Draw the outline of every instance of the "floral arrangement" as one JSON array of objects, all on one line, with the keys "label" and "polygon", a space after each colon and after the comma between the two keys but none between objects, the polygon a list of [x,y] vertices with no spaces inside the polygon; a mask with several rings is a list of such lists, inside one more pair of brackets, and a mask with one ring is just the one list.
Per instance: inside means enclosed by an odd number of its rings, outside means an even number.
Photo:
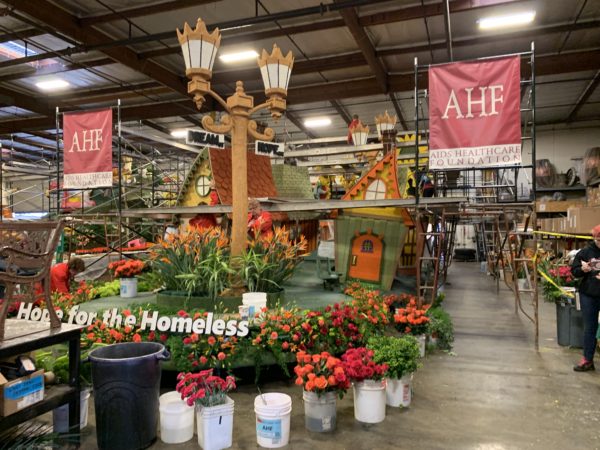
[{"label": "floral arrangement", "polygon": [[[183,337],[176,335],[171,336],[168,340],[168,345],[171,350],[176,367],[179,370],[189,371],[207,367],[221,369],[227,369],[231,368],[232,363],[238,352],[238,338],[235,336],[209,336],[192,333]],[[194,320],[206,315],[206,312],[196,312],[191,315],[182,310],[177,313],[179,317],[190,317]]]},{"label": "floral arrangement", "polygon": [[443,350],[451,350],[454,339],[454,330],[452,320],[449,314],[440,307],[433,307],[428,309],[427,314],[430,320],[428,326],[428,332],[431,336],[433,338],[437,339],[437,347]]},{"label": "floral arrangement", "polygon": [[108,265],[108,268],[111,272],[115,278],[132,278],[142,273],[144,266],[144,262],[139,260],[131,259],[124,259],[117,261],[113,262]]},{"label": "floral arrangement", "polygon": [[538,270],[542,276],[541,278],[543,295],[546,300],[552,302],[556,302],[562,300],[566,297],[565,291],[560,288],[566,287],[576,288],[580,285],[580,280],[574,277],[571,271],[571,267],[567,263],[566,259],[559,259],[554,261],[542,260],[538,266]]},{"label": "floral arrangement", "polygon": [[416,335],[425,334],[428,330],[428,322],[431,320],[426,316],[429,305],[419,309],[417,306],[416,298],[413,296],[405,307],[397,308],[394,317],[394,321],[398,330],[402,333]]},{"label": "floral arrangement", "polygon": [[212,368],[195,373],[180,373],[177,378],[178,382],[176,386],[176,390],[181,393],[181,398],[187,401],[188,406],[212,407],[226,403],[227,393],[236,388],[235,380],[232,376],[228,376],[224,379],[214,375]]},{"label": "floral arrangement", "polygon": [[306,251],[307,243],[303,236],[294,242],[290,237],[290,232],[284,227],[275,227],[274,232],[261,234],[249,242],[248,247],[239,260],[241,268],[242,278],[250,292],[277,292],[285,281],[291,277],[296,267],[301,261],[301,255]]},{"label": "floral arrangement", "polygon": [[350,385],[350,381],[346,374],[341,360],[325,352],[314,354],[309,354],[300,350],[296,355],[297,364],[293,370],[297,377],[295,383],[296,385],[303,386],[304,390],[315,393],[319,396],[324,393],[331,392],[336,392],[341,399]]},{"label": "floral arrangement", "polygon": [[229,265],[229,237],[219,228],[203,228],[189,227],[184,233],[170,234],[163,240],[159,240],[157,244],[153,246],[149,254],[154,271],[159,274],[163,285],[170,291],[185,291],[190,295],[216,297],[228,287],[228,279],[231,272]]},{"label": "floral arrangement", "polygon": [[341,357],[346,374],[353,382],[360,382],[366,380],[382,380],[389,366],[385,363],[377,364],[374,359],[374,352],[364,347],[355,348],[347,350]]},{"label": "floral arrangement", "polygon": [[400,379],[402,376],[416,371],[419,366],[420,351],[417,339],[409,334],[401,337],[383,336],[370,338],[368,342],[368,348],[374,351],[373,358],[374,362],[378,364],[387,364],[387,369],[384,376],[391,378]]},{"label": "floral arrangement", "polygon": [[251,342],[252,347],[251,352],[257,368],[257,377],[260,375],[259,370],[262,363],[264,354],[271,354],[282,369],[284,373],[289,374],[287,364],[290,360],[290,354],[295,353],[298,349],[298,344],[300,336],[299,330],[300,314],[300,310],[296,308],[287,309],[283,308],[279,308],[274,310],[266,311],[257,314],[260,321],[258,329]]}]

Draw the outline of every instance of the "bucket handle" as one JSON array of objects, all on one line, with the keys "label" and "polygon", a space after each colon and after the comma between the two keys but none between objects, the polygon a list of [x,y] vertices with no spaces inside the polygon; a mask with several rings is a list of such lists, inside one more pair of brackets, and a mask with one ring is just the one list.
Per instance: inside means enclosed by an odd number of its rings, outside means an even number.
[{"label": "bucket handle", "polygon": [[164,349],[163,352],[156,355],[156,359],[160,361],[161,360],[165,361],[170,360],[171,356],[170,352],[166,349]]}]

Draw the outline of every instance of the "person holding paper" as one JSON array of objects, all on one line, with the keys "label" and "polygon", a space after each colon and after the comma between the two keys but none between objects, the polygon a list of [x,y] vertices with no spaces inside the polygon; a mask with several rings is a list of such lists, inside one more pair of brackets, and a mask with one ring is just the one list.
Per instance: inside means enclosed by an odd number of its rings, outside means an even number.
[{"label": "person holding paper", "polygon": [[583,355],[582,359],[573,369],[578,372],[595,370],[593,359],[596,345],[596,335],[598,328],[598,318],[600,311],[600,224],[593,228],[592,232],[593,240],[590,244],[576,254],[571,267],[573,275],[578,278],[582,278],[579,290],[580,300],[584,326]]}]

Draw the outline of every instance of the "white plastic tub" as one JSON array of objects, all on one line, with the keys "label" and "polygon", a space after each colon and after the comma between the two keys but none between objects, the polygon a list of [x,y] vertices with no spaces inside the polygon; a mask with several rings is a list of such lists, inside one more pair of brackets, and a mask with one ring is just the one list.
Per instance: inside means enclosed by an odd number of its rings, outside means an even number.
[{"label": "white plastic tub", "polygon": [[305,415],[305,426],[309,431],[318,432],[331,432],[335,430],[337,414],[336,413],[337,400],[335,392],[328,392],[318,396],[315,392],[303,391],[303,395]]},{"label": "white plastic tub", "polygon": [[279,448],[287,445],[289,441],[290,427],[290,419],[292,408],[292,400],[290,396],[282,393],[266,393],[256,397],[254,404],[256,416],[256,422],[257,442],[259,446],[266,448]]},{"label": "white plastic tub", "polygon": [[174,391],[161,395],[159,400],[160,406],[160,437],[163,442],[169,444],[183,443],[192,439],[194,432],[194,407],[187,406],[187,402],[181,399],[181,395],[178,392]]},{"label": "white plastic tub", "polygon": [[267,305],[267,294],[263,292],[249,292],[242,295],[242,304],[249,307],[249,318],[252,319],[254,318],[255,314],[260,312],[263,307],[264,309]]},{"label": "white plastic tub", "polygon": [[[67,433],[69,430],[69,404],[65,404],[53,410],[53,429],[55,433]],[[88,421],[88,414],[89,400],[91,391],[88,389],[80,390],[80,429],[86,428]]]},{"label": "white plastic tub", "polygon": [[226,403],[220,405],[209,407],[197,407],[196,412],[197,424],[198,444],[205,450],[221,450],[232,446],[233,423],[234,407],[235,403],[230,397],[226,397]]},{"label": "white plastic tub", "polygon": [[404,375],[401,379],[386,379],[386,402],[388,406],[397,407],[406,407],[410,406],[412,395],[412,385],[413,373]]},{"label": "white plastic tub", "polygon": [[120,298],[133,298],[137,297],[138,279],[134,277],[132,278],[120,278]]},{"label": "white plastic tub", "polygon": [[378,423],[385,420],[386,412],[386,385],[385,380],[380,381],[367,380],[353,384],[354,400],[354,405],[355,419],[361,422],[368,423]]}]

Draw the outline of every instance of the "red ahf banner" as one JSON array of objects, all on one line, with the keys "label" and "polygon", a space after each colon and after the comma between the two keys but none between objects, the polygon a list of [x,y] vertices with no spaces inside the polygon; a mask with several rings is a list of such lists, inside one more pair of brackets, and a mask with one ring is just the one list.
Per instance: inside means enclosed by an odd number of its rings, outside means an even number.
[{"label": "red ahf banner", "polygon": [[82,189],[98,187],[112,187],[112,110],[108,109],[100,111],[77,113],[65,113],[63,121],[64,165],[63,188],[68,189]]},{"label": "red ahf banner", "polygon": [[492,167],[517,165],[521,163],[520,77],[520,57],[511,57],[478,61],[454,63],[433,67],[429,71],[429,103],[430,119],[429,166],[431,170],[439,170],[475,167]]}]

